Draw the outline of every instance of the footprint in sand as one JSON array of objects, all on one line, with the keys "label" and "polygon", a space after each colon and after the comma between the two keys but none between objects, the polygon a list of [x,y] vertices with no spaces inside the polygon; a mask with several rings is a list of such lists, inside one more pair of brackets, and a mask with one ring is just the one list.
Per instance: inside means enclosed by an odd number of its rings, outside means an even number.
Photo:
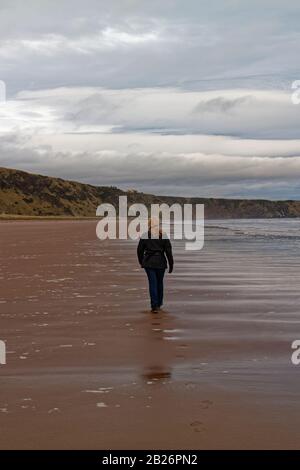
[{"label": "footprint in sand", "polygon": [[213,402],[210,400],[204,400],[200,402],[200,408],[202,409],[206,409],[210,407],[212,404],[213,406]]},{"label": "footprint in sand", "polygon": [[194,383],[187,383],[186,382],[185,387],[190,390],[191,388],[191,390],[196,388],[196,384]]},{"label": "footprint in sand", "polygon": [[205,429],[205,428],[202,422],[197,420],[191,423],[190,424],[190,425],[192,428],[194,432],[200,433],[206,430]]}]

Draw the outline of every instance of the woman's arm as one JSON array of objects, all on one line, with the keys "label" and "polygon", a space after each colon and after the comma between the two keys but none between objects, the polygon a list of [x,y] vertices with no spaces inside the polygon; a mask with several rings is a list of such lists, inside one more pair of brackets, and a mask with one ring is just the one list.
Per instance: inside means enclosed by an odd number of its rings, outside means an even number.
[{"label": "woman's arm", "polygon": [[141,238],[139,241],[137,249],[137,255],[139,263],[142,267],[143,258],[144,254],[144,239]]},{"label": "woman's arm", "polygon": [[169,239],[166,239],[165,242],[165,251],[169,266],[169,272],[170,274],[173,270],[174,263],[172,251],[172,247],[171,243]]}]

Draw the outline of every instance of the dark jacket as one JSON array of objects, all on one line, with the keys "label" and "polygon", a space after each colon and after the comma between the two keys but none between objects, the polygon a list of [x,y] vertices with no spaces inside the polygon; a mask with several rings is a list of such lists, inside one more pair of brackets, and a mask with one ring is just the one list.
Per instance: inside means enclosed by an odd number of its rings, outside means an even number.
[{"label": "dark jacket", "polygon": [[172,272],[174,263],[173,260],[171,241],[167,238],[150,238],[150,234],[148,232],[148,238],[142,237],[139,242],[137,250],[137,254],[140,265],[144,268],[154,268],[167,269],[167,259],[169,266],[169,272]]}]

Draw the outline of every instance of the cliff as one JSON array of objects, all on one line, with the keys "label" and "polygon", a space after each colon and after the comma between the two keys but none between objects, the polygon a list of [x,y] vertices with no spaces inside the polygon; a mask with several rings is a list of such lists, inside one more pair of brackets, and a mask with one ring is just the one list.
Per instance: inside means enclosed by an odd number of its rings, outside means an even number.
[{"label": "cliff", "polygon": [[0,168],[0,215],[47,216],[67,216],[88,217],[95,216],[97,206],[103,202],[108,202],[118,206],[118,196],[127,195],[129,203],[139,202],[148,205],[152,203],[205,203],[205,216],[211,218],[263,218],[286,217],[300,217],[300,201],[280,201],[237,199],[189,198],[170,196],[157,196],[138,192],[134,190],[123,191],[115,187],[97,186],[29,173],[13,169]]}]

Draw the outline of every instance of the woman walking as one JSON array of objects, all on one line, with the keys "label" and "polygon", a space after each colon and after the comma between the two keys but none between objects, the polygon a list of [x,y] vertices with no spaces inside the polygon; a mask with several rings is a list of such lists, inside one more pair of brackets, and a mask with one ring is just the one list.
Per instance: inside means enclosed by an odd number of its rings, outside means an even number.
[{"label": "woman walking", "polygon": [[144,268],[148,278],[151,304],[151,311],[156,314],[162,306],[163,302],[163,282],[165,271],[167,268],[167,260],[169,267],[169,273],[173,272],[173,259],[171,242],[168,238],[164,237],[159,227],[159,222],[154,219],[149,219],[148,224],[148,233],[142,236],[138,244],[137,253],[139,262],[142,268]]}]

